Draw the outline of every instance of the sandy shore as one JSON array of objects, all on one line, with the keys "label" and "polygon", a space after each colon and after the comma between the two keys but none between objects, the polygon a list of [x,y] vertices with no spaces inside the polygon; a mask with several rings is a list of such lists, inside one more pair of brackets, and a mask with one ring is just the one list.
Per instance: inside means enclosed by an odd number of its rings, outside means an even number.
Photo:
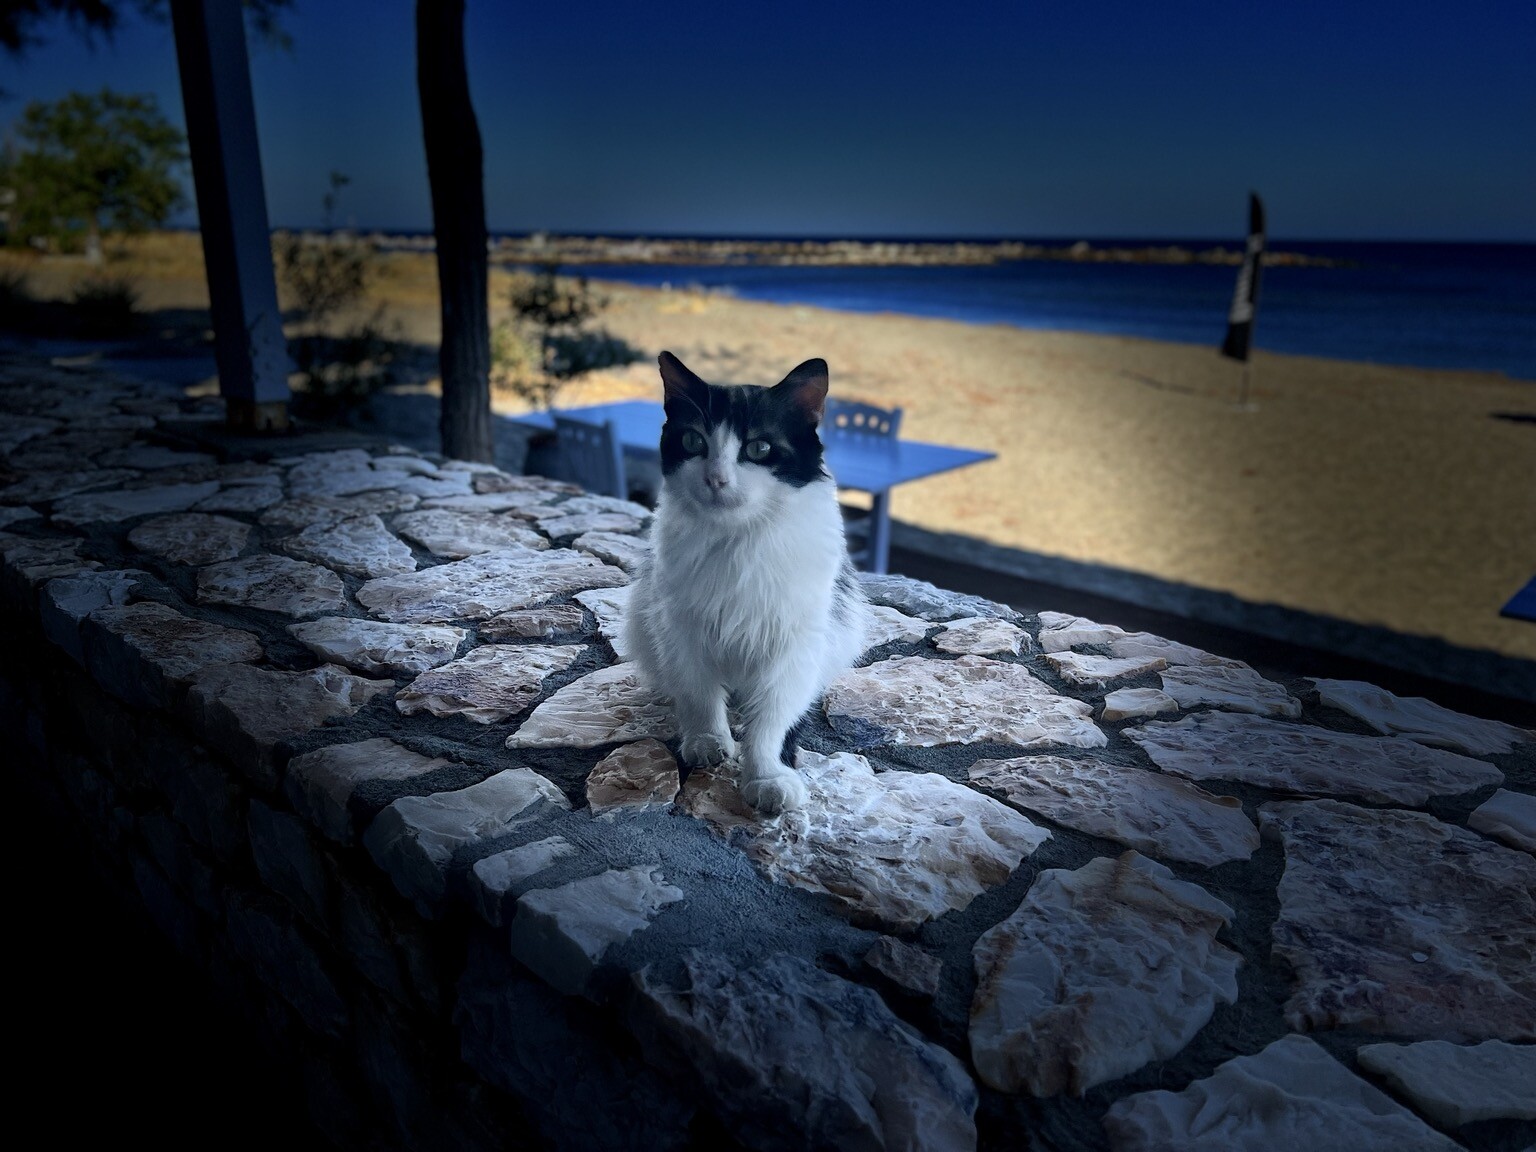
[{"label": "sandy shore", "polygon": [[[995,451],[998,460],[898,488],[892,506],[898,519],[1030,551],[1112,566],[1265,602],[1536,660],[1536,624],[1502,619],[1497,610],[1536,570],[1536,425],[1491,418],[1496,411],[1536,414],[1536,386],[1492,374],[1409,369],[1260,353],[1254,363],[1253,411],[1234,406],[1240,369],[1210,348],[1153,341],[747,302],[726,297],[605,285],[611,304],[600,321],[650,356],[669,348],[711,381],[767,384],[810,355],[830,361],[834,394],[904,408],[904,436]],[[429,256],[394,254],[382,259],[372,288],[407,339],[436,341],[435,289]],[[148,308],[206,307],[195,250],[179,239],[154,248],[132,264]],[[557,398],[562,405],[660,394],[653,362],[571,383]],[[39,268],[32,279],[44,290],[81,270]],[[493,301],[504,294],[493,275]]]},{"label": "sandy shore", "polygon": [[[1536,425],[1491,418],[1491,412],[1536,413],[1536,386],[1491,374],[1405,369],[1260,353],[1253,366],[1252,411],[1234,405],[1240,369],[1210,348],[1144,340],[835,311],[612,286],[607,326],[650,354],[668,347],[710,380],[771,384],[802,358],[820,354],[831,364],[834,394],[904,408],[904,436],[995,451],[998,460],[898,488],[892,514],[929,529],[967,533],[1002,545],[1123,568],[1242,597],[1536,659],[1536,624],[1501,619],[1497,610],[1536,570]],[[658,395],[653,368],[639,364],[623,374],[573,387],[558,399],[566,405],[618,395]]]}]

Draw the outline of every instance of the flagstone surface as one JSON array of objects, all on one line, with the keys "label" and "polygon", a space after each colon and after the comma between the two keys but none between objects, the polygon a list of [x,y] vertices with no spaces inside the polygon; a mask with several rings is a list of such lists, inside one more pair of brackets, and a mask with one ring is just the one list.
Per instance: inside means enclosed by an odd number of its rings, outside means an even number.
[{"label": "flagstone surface", "polygon": [[1216,795],[1183,780],[1141,768],[1053,756],[1034,756],[1003,760],[981,760],[972,765],[968,773],[972,784],[998,792],[1013,806],[1091,835],[1103,837],[1158,857],[1210,866],[1248,858],[1260,845],[1259,831],[1243,812],[1240,799]]},{"label": "flagstone surface", "polygon": [[1196,885],[1176,879],[1167,868],[1130,850],[1117,859],[1101,857],[1074,871],[1055,869],[1041,872],[1016,912],[981,936],[973,949],[977,984],[971,1007],[969,1035],[972,1059],[983,1082],[1001,1091],[1049,1097],[1066,1091],[1079,1096],[1092,1087],[1179,1052],[1207,1022],[1218,1003],[1234,1003],[1241,956],[1216,941],[1217,931],[1234,917],[1233,910]]},{"label": "flagstone surface", "polygon": [[197,973],[210,963],[303,1082],[321,1117],[339,1146],[505,1147],[589,1135],[592,1148],[912,1149],[1451,1148],[1499,1152],[1536,1145],[1526,1066],[1536,1047],[1536,718],[1485,719],[1357,681],[1311,679],[1155,635],[1052,611],[1034,614],[897,575],[860,577],[873,606],[867,663],[837,680],[786,750],[809,787],[806,807],[765,819],[741,802],[733,762],[706,771],[681,764],[672,704],[623,660],[621,624],[631,577],[647,560],[646,508],[337,431],[261,441],[222,435],[223,402],[0,354],[0,610],[10,661],[0,665],[0,705],[22,781],[49,789],[118,890],[133,892]]},{"label": "flagstone surface", "polygon": [[1193,779],[1239,781],[1291,793],[1354,796],[1379,803],[1422,805],[1432,796],[1457,795],[1502,782],[1503,772],[1488,763],[1402,739],[1359,736],[1308,725],[1279,722],[1248,715],[1211,712],[1187,717],[1175,723],[1155,721],[1124,731],[1127,738],[1142,747],[1159,769]]},{"label": "flagstone surface", "polygon": [[1429,1126],[1342,1065],[1312,1040],[1294,1034],[1274,1041],[1257,1054],[1230,1059],[1209,1076],[1179,1092],[1157,1091],[1130,1096],[1111,1106],[1105,1124],[1116,1152],[1149,1152],[1178,1149],[1194,1152],[1270,1152],[1274,1149],[1348,1149],[1363,1152],[1453,1152],[1462,1146]]}]

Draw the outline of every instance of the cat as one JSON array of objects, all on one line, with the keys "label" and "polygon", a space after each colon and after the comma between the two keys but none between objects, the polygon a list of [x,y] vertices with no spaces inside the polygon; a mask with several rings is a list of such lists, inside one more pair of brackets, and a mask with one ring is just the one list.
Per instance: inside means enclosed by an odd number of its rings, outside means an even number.
[{"label": "cat", "polygon": [[[736,759],[742,799],[765,817],[805,805],[809,791],[800,776],[781,758],[788,736],[830,683],[863,652],[869,608],[848,556],[836,485],[826,469],[818,430],[830,381],[822,359],[806,360],[772,388],[709,385],[667,351],[659,357],[666,409],[660,444],[662,479],[651,533],[653,553],[634,583],[624,629],[640,673],[658,692],[673,699],[684,762],[701,768]],[[739,716],[740,746],[730,729],[727,706]]]}]

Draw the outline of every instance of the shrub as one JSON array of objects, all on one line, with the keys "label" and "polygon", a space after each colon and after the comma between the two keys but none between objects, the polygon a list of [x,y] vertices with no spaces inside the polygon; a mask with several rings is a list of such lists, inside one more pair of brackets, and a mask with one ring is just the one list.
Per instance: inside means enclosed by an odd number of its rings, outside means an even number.
[{"label": "shrub", "polygon": [[584,326],[608,305],[607,299],[593,293],[585,277],[573,280],[559,277],[557,265],[547,264],[534,273],[515,273],[508,294],[513,318],[496,326],[492,333],[492,382],[495,387],[507,389],[536,407],[547,407],[564,382],[587,371],[630,363],[641,358],[636,349],[602,329],[589,330]]},{"label": "shrub", "polygon": [[77,285],[70,296],[70,321],[75,334],[84,338],[110,339],[131,336],[138,327],[138,292],[128,277],[93,276]]},{"label": "shrub", "polygon": [[367,321],[348,330],[340,336],[309,334],[290,343],[299,379],[294,388],[293,408],[296,415],[318,420],[344,420],[364,410],[374,394],[394,381],[394,366],[400,346],[396,334],[386,331],[381,309]]}]

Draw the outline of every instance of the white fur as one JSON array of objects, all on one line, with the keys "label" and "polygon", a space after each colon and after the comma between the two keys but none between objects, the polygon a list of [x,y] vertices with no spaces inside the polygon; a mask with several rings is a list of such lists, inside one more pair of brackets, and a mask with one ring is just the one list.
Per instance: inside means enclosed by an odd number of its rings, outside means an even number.
[{"label": "white fur", "polygon": [[[867,628],[867,605],[857,597],[842,622],[832,616],[834,586],[847,554],[842,522],[833,481],[822,479],[797,489],[780,481],[765,468],[739,462],[736,436],[718,427],[711,437],[709,460],[690,459],[663,481],[652,529],[653,559],[635,583],[625,625],[626,638],[643,675],[674,702],[685,762],[702,766],[740,756],[742,795],[751,806],[769,814],[804,804],[806,786],[779,757],[786,733],[860,653]],[[740,718],[740,752],[727,720],[727,702]]]}]

